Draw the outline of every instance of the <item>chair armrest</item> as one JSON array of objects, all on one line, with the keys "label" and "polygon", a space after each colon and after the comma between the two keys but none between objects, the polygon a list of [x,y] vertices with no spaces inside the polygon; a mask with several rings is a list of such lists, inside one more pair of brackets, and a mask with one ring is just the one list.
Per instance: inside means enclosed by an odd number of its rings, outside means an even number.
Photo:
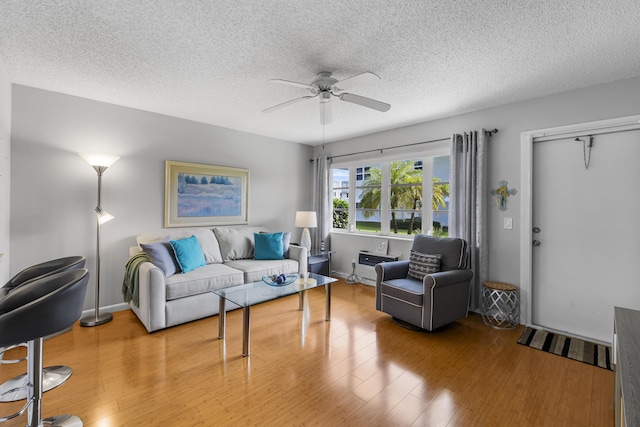
[{"label": "chair armrest", "polygon": [[293,244],[289,246],[289,254],[288,258],[297,261],[299,265],[298,273],[303,274],[308,271],[308,262],[307,249],[303,247],[294,245]]},{"label": "chair armrest", "polygon": [[423,281],[425,293],[434,288],[440,288],[455,285],[461,283],[469,284],[469,283],[473,277],[473,272],[469,269],[465,269],[461,270],[454,270],[437,272],[432,274],[425,275]]},{"label": "chair armrest", "polygon": [[381,311],[381,285],[382,281],[402,278],[406,278],[409,270],[409,260],[402,260],[400,261],[396,261],[381,263],[375,265],[376,277],[376,309]]},{"label": "chair armrest", "polygon": [[380,263],[375,265],[375,269],[377,278],[376,282],[378,284],[385,280],[389,280],[401,278],[406,278],[409,270],[409,260],[402,260],[400,261],[396,261]]}]

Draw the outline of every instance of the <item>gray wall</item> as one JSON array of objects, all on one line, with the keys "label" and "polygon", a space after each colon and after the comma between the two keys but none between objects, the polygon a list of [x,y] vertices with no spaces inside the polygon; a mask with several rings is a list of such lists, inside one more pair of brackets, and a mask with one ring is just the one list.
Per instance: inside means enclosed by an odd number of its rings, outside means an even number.
[{"label": "gray wall", "polygon": [[12,86],[2,58],[0,55],[0,255],[0,287],[9,279],[10,259],[10,187],[11,177],[10,158],[11,112]]},{"label": "gray wall", "polygon": [[104,173],[102,184],[102,207],[116,218],[102,226],[101,285],[101,306],[105,307],[123,302],[120,291],[129,247],[135,245],[135,234],[163,229],[165,159],[250,169],[249,220],[251,225],[262,225],[274,230],[290,230],[298,239],[300,231],[294,228],[295,211],[311,209],[311,169],[309,163],[312,147],[171,117],[23,86],[13,85],[11,176],[11,274],[27,266],[57,257],[80,254],[86,256],[92,277],[84,309],[93,309],[93,274],[95,270],[96,226],[93,210],[97,200],[97,174],[79,155],[79,151],[120,155],[120,159]]},{"label": "gray wall", "polygon": [[[488,129],[499,128],[499,133],[491,137],[489,145],[489,189],[496,188],[499,181],[507,180],[510,188],[520,189],[520,134],[525,131],[625,116],[640,114],[640,78],[634,78],[513,104],[423,123],[325,145],[324,154],[337,155],[447,137],[452,134],[482,128]],[[520,197],[516,195],[510,198],[508,211],[502,212],[490,199],[489,214],[490,280],[519,284],[520,274]],[[332,248],[338,252],[332,261],[332,269],[344,274],[351,274],[351,259],[355,257],[360,249],[373,249],[373,237],[340,236],[332,236]],[[405,260],[408,256],[410,241],[390,240],[389,252],[402,252]],[[507,230],[502,228],[504,216],[513,218],[513,230]],[[640,205],[640,196],[629,195]],[[321,147],[316,147],[316,155],[321,154]],[[348,156],[338,160],[349,160]]]}]

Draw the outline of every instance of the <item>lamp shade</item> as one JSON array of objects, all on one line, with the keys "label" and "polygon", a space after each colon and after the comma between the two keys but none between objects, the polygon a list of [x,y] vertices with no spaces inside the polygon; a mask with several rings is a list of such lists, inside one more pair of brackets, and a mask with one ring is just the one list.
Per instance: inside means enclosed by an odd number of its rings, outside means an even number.
[{"label": "lamp shade", "polygon": [[96,207],[95,211],[99,224],[103,224],[115,218],[114,217],[114,216],[103,210],[99,207]]},{"label": "lamp shade", "polygon": [[313,228],[317,227],[317,220],[315,211],[296,211],[295,224],[296,227]]},{"label": "lamp shade", "polygon": [[117,161],[119,158],[119,156],[111,155],[100,154],[90,153],[78,153],[89,165],[103,167],[107,168]]}]

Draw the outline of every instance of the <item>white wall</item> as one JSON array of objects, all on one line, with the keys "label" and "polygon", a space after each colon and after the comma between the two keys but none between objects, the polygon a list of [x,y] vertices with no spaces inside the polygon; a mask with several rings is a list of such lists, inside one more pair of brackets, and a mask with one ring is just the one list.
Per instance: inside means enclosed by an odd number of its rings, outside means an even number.
[{"label": "white wall", "polygon": [[[520,189],[520,133],[525,131],[598,120],[640,114],[640,78],[634,78],[504,106],[432,121],[325,145],[323,154],[337,155],[447,137],[452,134],[482,128],[489,129],[498,128],[499,132],[489,140],[489,172],[487,193],[491,188],[496,188],[499,181],[507,180],[510,188]],[[503,213],[490,199],[489,214],[490,279],[519,285],[520,271],[520,197],[516,195],[510,198],[508,210]],[[345,274],[351,273],[351,262],[360,249],[373,249],[373,237],[355,238],[348,236],[332,236],[332,249],[338,251],[332,261],[332,269]],[[410,244],[391,240],[389,251],[402,252],[407,259]],[[513,218],[513,230],[507,230],[502,228],[504,216]],[[640,205],[640,196],[630,195]],[[376,112],[372,112],[372,119],[375,119]],[[317,155],[322,147],[316,147]]]},{"label": "white wall", "polygon": [[[122,303],[121,286],[129,246],[135,245],[135,234],[163,229],[165,159],[250,169],[249,221],[253,225],[264,225],[273,230],[290,230],[299,239],[299,231],[294,226],[295,211],[311,209],[311,168],[309,162],[313,150],[310,146],[277,140],[223,128],[18,85],[13,85],[11,212],[11,272],[16,272],[27,266],[50,259],[71,255],[85,255],[92,277],[95,270],[96,225],[93,211],[97,200],[97,173],[76,153],[93,152],[120,155],[120,159],[105,172],[102,181],[102,207],[116,218],[102,227],[101,282],[101,307]],[[93,277],[85,303],[85,309],[93,308]]]},{"label": "white wall", "polygon": [[9,280],[10,276],[9,272],[10,268],[10,193],[11,173],[10,160],[11,111],[12,89],[10,78],[7,73],[2,57],[0,55],[0,255],[0,277],[0,287]]}]

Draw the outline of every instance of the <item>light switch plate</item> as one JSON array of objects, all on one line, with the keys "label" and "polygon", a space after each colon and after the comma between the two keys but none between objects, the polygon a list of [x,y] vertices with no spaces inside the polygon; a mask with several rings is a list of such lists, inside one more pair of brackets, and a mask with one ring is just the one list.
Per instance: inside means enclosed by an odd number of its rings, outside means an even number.
[{"label": "light switch plate", "polygon": [[512,218],[508,217],[505,217],[504,220],[504,226],[503,224],[504,229],[513,229],[513,223]]}]

